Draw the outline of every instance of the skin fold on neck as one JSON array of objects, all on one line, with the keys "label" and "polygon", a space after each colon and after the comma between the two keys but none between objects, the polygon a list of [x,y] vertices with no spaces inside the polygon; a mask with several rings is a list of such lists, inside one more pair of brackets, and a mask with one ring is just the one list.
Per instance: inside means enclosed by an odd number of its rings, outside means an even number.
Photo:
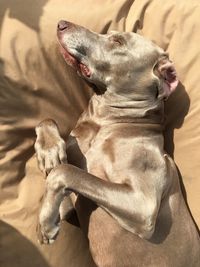
[{"label": "skin fold on neck", "polygon": [[[95,115],[95,121],[98,117],[99,124],[103,126],[112,123],[125,123],[142,124],[148,124],[157,125],[158,127],[162,127],[164,122],[164,101],[159,99],[151,98],[147,98],[145,99],[140,97],[140,95],[133,95],[132,98],[121,95],[106,92],[101,95],[93,95],[89,103],[87,112],[91,119]],[[93,108],[95,105],[95,109]]]}]

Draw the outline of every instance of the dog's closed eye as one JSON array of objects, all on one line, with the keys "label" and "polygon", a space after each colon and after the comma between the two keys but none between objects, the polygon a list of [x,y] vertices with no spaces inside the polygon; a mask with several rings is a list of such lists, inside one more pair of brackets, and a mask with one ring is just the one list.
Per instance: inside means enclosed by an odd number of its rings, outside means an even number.
[{"label": "dog's closed eye", "polygon": [[116,45],[120,46],[125,44],[125,40],[122,36],[116,35],[114,35],[110,37],[109,40],[111,43]]}]

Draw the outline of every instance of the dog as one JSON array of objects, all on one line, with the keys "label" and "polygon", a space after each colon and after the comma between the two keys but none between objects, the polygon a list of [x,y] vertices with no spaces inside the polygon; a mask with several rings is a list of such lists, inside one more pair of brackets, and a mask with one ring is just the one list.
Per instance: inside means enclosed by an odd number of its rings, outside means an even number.
[{"label": "dog", "polygon": [[[170,60],[168,54],[152,42],[135,33],[122,33],[113,31],[107,34],[98,34],[78,25],[63,20],[58,23],[57,34],[61,51],[66,62],[84,79],[93,86],[95,93],[91,98],[87,108],[80,117],[72,132],[69,147],[69,151],[77,153],[70,158],[66,144],[60,135],[57,123],[50,119],[42,121],[36,128],[36,138],[35,148],[40,170],[47,174],[46,190],[39,218],[38,230],[41,243],[53,243],[59,231],[59,213],[61,218],[75,207],[81,226],[88,237],[91,254],[97,266],[102,267],[136,267],[146,266],[158,267],[162,266],[185,267],[195,267],[200,266],[200,238],[184,201],[179,184],[179,179],[175,163],[163,149],[164,102],[176,88],[178,84],[178,78],[173,64]],[[62,212],[66,207],[63,202],[64,198],[69,200],[68,208],[62,215]]]}]

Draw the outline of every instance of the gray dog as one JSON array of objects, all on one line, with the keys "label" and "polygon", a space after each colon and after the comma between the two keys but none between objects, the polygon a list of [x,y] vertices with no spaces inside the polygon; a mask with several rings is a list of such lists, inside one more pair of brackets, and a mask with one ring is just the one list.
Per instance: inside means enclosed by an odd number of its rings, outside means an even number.
[{"label": "gray dog", "polygon": [[[167,54],[159,47],[135,33],[125,33],[113,32],[103,35],[92,32],[84,28],[66,21],[59,21],[57,33],[63,55],[67,63],[71,66],[86,80],[95,87],[95,93],[91,99],[87,109],[81,116],[72,134],[74,140],[70,143],[71,151],[76,151],[75,160],[67,160],[65,143],[61,137],[56,123],[51,120],[45,120],[36,127],[37,140],[35,146],[40,169],[48,174],[46,184],[46,191],[39,219],[38,231],[41,243],[52,243],[55,239],[59,230],[59,212],[62,212],[64,205],[63,198],[73,199],[73,205],[76,209],[81,226],[88,236],[91,253],[96,264],[101,267],[139,267],[143,266],[162,267],[200,267],[200,240],[193,222],[187,209],[180,188],[178,175],[174,162],[165,152],[163,148],[163,110],[164,102],[175,89],[178,83],[175,69]],[[71,210],[71,205],[67,205],[67,212]]]}]

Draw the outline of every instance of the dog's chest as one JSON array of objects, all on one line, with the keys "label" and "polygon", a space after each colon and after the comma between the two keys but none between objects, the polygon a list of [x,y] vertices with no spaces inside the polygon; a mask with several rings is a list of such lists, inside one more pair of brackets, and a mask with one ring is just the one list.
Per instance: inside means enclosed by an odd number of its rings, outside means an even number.
[{"label": "dog's chest", "polygon": [[132,160],[134,152],[134,145],[131,141],[127,136],[119,136],[118,132],[114,131],[109,126],[109,129],[101,128],[96,132],[92,134],[88,134],[87,138],[78,140],[79,145],[83,152],[86,159],[88,172],[102,179],[108,180],[114,182],[123,182],[124,176],[124,167],[126,170],[126,166],[132,165]]},{"label": "dog's chest", "polygon": [[89,121],[84,121],[78,124],[73,133],[77,140],[79,147],[81,151],[84,155],[86,159],[87,165],[87,169],[90,173],[95,175],[103,179],[107,179],[107,174],[106,167],[109,167],[110,162],[114,162],[115,158],[113,151],[113,145],[112,141],[111,132],[107,133],[96,123],[91,120],[87,120]]}]

